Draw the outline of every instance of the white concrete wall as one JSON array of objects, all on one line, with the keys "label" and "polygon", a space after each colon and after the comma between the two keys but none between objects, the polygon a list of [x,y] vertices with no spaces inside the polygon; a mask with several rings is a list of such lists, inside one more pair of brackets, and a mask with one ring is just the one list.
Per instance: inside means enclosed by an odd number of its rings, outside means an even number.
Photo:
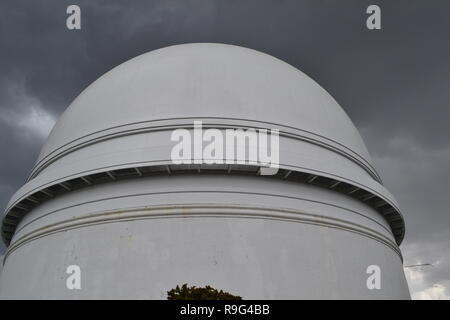
[{"label": "white concrete wall", "polygon": [[[72,192],[43,204],[27,215],[19,226],[8,252],[0,295],[1,298],[65,298],[111,298],[166,299],[166,291],[179,284],[209,285],[249,299],[314,298],[409,299],[409,294],[403,271],[401,257],[388,225],[377,212],[359,201],[333,191],[303,184],[253,176],[176,175],[168,177],[152,177],[114,182]],[[66,267],[73,264],[80,265],[82,272],[82,290],[68,290],[66,286]],[[381,290],[369,290],[366,285],[368,265],[378,265],[381,269]]]}]

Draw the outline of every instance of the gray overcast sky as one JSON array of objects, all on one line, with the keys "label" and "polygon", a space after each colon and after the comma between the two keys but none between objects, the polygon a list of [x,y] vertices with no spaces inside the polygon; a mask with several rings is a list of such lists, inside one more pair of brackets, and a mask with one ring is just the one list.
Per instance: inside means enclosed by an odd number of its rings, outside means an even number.
[{"label": "gray overcast sky", "polygon": [[[120,1],[42,0],[38,1],[2,0],[0,6],[0,210],[4,208],[11,196],[24,182],[52,125],[74,98],[88,85],[111,68],[139,54],[168,45],[190,42],[218,42],[240,45],[262,51],[284,60],[305,72],[331,93],[350,116],[360,131],[384,182],[396,197],[405,215],[407,232],[402,247],[406,264],[433,263],[432,267],[407,269],[410,286],[415,298],[450,298],[450,198],[448,182],[450,178],[450,1],[400,0],[381,1],[291,0],[264,1],[234,0],[223,1],[203,0]],[[369,4],[378,4],[382,10],[382,31],[370,31],[365,28],[366,10]],[[66,30],[66,9],[69,4],[78,4],[82,10],[82,31]]]}]

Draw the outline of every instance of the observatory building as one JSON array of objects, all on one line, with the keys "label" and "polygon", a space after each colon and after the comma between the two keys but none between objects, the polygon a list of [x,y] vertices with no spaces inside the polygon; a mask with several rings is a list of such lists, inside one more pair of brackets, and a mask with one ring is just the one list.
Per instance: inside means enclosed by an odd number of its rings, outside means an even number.
[{"label": "observatory building", "polygon": [[[352,299],[409,299],[409,293],[404,274],[399,246],[405,234],[404,222],[396,201],[383,185],[358,132],[344,111],[328,93],[302,72],[271,56],[242,47],[206,43],[174,46],[146,53],[120,65],[104,75],[82,92],[62,115],[50,134],[25,185],[14,194],[2,216],[1,235],[7,247],[0,289],[0,298],[120,299],[124,298],[165,299],[168,290],[185,283],[198,286],[210,285],[247,299]],[[278,168],[273,175],[261,175],[264,165],[259,162],[234,162],[227,158],[221,163],[175,163],[172,159],[174,130],[193,133],[196,121],[201,121],[204,130],[208,128],[221,132],[228,130],[277,130],[279,142]],[[67,286],[69,266],[79,266],[80,289]],[[378,268],[379,287],[369,286],[372,267]]]}]

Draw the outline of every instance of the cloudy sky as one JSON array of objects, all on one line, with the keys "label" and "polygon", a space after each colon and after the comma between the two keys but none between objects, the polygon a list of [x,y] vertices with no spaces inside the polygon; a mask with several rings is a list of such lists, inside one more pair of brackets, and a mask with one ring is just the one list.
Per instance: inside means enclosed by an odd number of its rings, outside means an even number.
[{"label": "cloudy sky", "polygon": [[[62,112],[83,89],[105,72],[128,59],[151,50],[174,44],[193,42],[218,42],[245,46],[271,54],[299,68],[328,90],[348,113],[360,131],[385,184],[398,199],[406,220],[406,238],[401,246],[406,264],[431,263],[430,267],[407,268],[406,272],[413,298],[450,299],[450,125],[450,0],[391,1],[283,0],[233,0],[223,1],[203,0],[119,1],[43,0],[37,1],[1,0],[0,8],[0,210],[4,208],[14,191],[23,184],[49,131]],[[66,27],[66,7],[77,3],[82,9],[82,30],[69,32]],[[382,30],[370,31],[366,28],[366,8],[371,4],[380,5],[382,12]]]}]

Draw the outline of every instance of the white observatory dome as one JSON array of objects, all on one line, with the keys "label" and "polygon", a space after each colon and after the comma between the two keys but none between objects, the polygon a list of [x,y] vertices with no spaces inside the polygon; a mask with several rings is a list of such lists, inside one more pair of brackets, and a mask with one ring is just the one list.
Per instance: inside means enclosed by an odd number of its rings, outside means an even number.
[{"label": "white observatory dome", "polygon": [[[2,238],[8,246],[2,278],[1,295],[7,297],[122,298],[164,298],[164,292],[184,282],[200,285],[211,284],[247,298],[404,298],[409,296],[403,273],[399,246],[404,236],[404,223],[396,201],[382,184],[360,135],[344,111],[328,93],[304,73],[273,57],[250,49],[229,45],[205,43],[179,45],[152,51],[125,62],[102,76],[81,93],[62,115],[50,134],[27,182],[10,200],[3,217]],[[273,177],[259,176],[259,165],[176,165],[171,160],[171,132],[179,127],[192,131],[194,120],[202,120],[204,128],[279,129],[279,172]],[[79,264],[89,282],[79,291],[70,291],[59,283],[67,264]],[[380,265],[387,278],[381,291],[366,289],[367,265]]]},{"label": "white observatory dome", "polygon": [[368,153],[355,127],[342,109],[329,94],[304,73],[282,61],[256,51],[236,46],[217,44],[191,44],[174,46],[143,54],[120,65],[104,75],[83,91],[65,112],[56,125],[42,150],[38,163],[42,162],[63,147],[87,136],[115,128],[170,119],[195,119],[212,118],[217,122],[221,120],[249,121],[279,125],[302,131],[306,135],[322,140],[352,155],[367,166],[371,167]]}]

